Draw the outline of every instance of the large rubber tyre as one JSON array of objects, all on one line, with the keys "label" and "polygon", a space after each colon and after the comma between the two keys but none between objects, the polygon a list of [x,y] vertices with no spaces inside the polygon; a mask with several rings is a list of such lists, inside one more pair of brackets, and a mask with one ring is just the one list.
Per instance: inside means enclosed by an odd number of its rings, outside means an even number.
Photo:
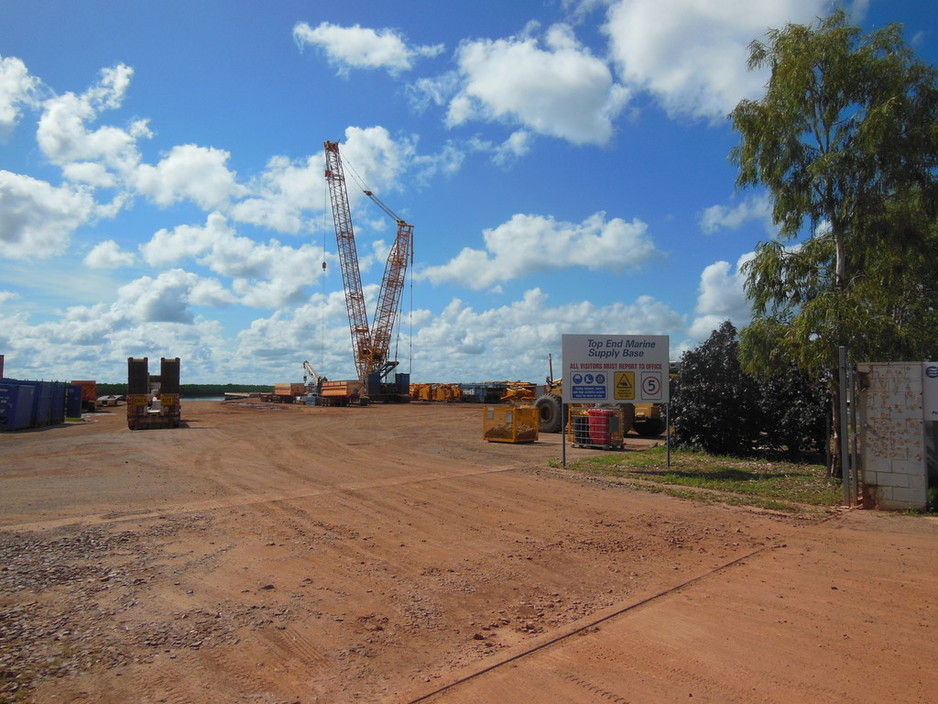
[{"label": "large rubber tyre", "polygon": [[665,428],[665,424],[663,419],[652,418],[652,419],[639,420],[635,422],[634,427],[635,431],[642,437],[657,437],[661,435]]},{"label": "large rubber tyre", "polygon": [[537,399],[535,406],[538,410],[539,416],[539,428],[541,432],[545,432],[552,433],[561,432],[562,424],[562,411],[561,400],[557,395],[547,393]]}]

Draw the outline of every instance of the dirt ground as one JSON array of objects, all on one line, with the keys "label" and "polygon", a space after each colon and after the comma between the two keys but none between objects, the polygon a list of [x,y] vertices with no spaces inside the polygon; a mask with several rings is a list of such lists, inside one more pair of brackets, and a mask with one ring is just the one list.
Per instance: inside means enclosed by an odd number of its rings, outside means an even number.
[{"label": "dirt ground", "polygon": [[[0,435],[0,702],[141,703],[486,702],[933,702],[938,700],[938,521],[928,517],[845,511],[810,520],[668,498],[552,467],[561,456],[560,436],[543,435],[536,445],[484,443],[481,406],[419,405],[334,409],[189,401],[183,403],[184,429],[128,431],[121,406],[66,426]],[[593,451],[568,447],[568,459]]]}]

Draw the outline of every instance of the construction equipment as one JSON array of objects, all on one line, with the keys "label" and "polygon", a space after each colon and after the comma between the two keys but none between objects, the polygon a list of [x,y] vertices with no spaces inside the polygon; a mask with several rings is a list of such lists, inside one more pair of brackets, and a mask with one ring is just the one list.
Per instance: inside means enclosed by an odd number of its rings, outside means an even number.
[{"label": "construction equipment", "polygon": [[282,383],[275,383],[274,387],[273,398],[274,401],[280,403],[294,404],[306,394],[307,390],[306,384],[294,382],[284,382]]},{"label": "construction equipment", "polygon": [[306,385],[307,392],[311,393],[318,392],[321,382],[325,380],[325,377],[321,377],[310,364],[308,361],[304,360],[303,367],[306,374],[304,377],[304,381]]},{"label": "construction equipment", "polygon": [[353,354],[359,379],[372,400],[390,402],[409,402],[409,374],[396,374],[394,383],[387,381],[388,374],[398,366],[398,361],[389,359],[389,347],[401,300],[407,267],[413,256],[412,226],[400,218],[369,190],[362,191],[398,224],[397,234],[387,260],[374,315],[374,328],[370,328],[365,304],[343,166],[337,142],[325,141],[324,145],[326,158],[325,176],[328,183],[353,348]]},{"label": "construction equipment", "polygon": [[370,398],[364,394],[365,387],[360,380],[342,380],[332,381],[324,380],[321,385],[318,404],[324,406],[347,406],[354,405],[363,406],[369,404]]},{"label": "construction equipment", "polygon": [[[546,380],[545,391],[535,402],[535,406],[538,410],[539,425],[541,432],[562,432],[564,424],[564,419],[562,413],[563,378],[553,378],[552,358],[549,354],[549,375]],[[618,408],[622,413],[619,427],[623,436],[633,427],[641,436],[653,429],[654,418],[661,419],[661,409],[657,404],[645,403],[618,403],[609,404],[609,408]],[[642,412],[643,426],[640,430],[635,423],[641,406]],[[571,409],[583,409],[591,407],[591,404],[571,404]],[[656,433],[660,434],[664,422]]]},{"label": "construction equipment", "polygon": [[131,430],[150,428],[177,428],[181,423],[180,384],[180,358],[161,358],[160,376],[150,376],[148,368],[148,357],[143,358],[128,358],[127,416],[128,426]]},{"label": "construction equipment", "polygon": [[536,399],[535,407],[538,411],[540,431],[552,433],[561,432],[563,424],[562,411],[562,378],[557,379],[553,378],[552,355],[549,354],[549,374],[546,380],[545,393]]}]

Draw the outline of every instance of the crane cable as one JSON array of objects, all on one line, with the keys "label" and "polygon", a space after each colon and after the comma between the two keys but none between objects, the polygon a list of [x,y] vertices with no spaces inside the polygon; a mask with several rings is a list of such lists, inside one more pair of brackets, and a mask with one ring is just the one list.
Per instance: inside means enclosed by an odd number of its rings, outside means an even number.
[{"label": "crane cable", "polygon": [[325,341],[326,337],[325,332],[326,322],[325,322],[328,299],[325,290],[325,283],[327,268],[326,258],[327,254],[326,248],[328,225],[327,211],[330,207],[330,197],[328,180],[323,178],[323,204],[321,230],[322,234],[321,250],[322,254],[321,272],[319,276],[320,286],[320,293],[322,297],[322,304],[320,308],[320,352],[321,356],[317,368],[322,369],[326,367],[325,361],[326,350]]}]

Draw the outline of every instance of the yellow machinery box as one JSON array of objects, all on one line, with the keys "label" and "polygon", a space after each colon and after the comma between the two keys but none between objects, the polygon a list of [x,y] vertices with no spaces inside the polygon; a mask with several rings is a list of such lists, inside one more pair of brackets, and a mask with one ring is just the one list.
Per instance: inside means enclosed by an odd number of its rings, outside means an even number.
[{"label": "yellow machinery box", "polygon": [[528,407],[519,408],[507,407],[487,407],[483,409],[483,437],[486,441],[493,442],[521,443],[534,442],[538,440],[539,416],[538,408]]}]

